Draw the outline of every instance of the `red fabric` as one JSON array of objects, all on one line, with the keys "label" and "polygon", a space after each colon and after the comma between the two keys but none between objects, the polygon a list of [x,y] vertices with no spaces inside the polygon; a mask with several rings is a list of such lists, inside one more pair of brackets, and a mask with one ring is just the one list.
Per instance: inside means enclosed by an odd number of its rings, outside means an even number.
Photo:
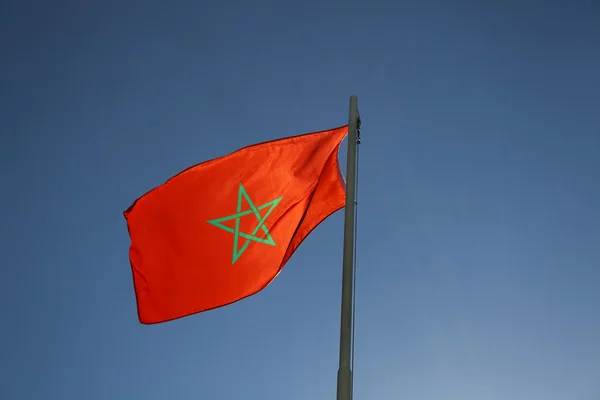
[{"label": "red fabric", "polygon": [[[249,146],[226,156],[199,164],[182,172],[140,198],[124,213],[131,238],[130,257],[140,322],[147,324],[163,322],[226,305],[254,294],[266,287],[276,276],[306,236],[325,218],[345,206],[345,189],[338,162],[338,149],[349,128],[343,127]],[[233,246],[237,235],[237,249]]]}]

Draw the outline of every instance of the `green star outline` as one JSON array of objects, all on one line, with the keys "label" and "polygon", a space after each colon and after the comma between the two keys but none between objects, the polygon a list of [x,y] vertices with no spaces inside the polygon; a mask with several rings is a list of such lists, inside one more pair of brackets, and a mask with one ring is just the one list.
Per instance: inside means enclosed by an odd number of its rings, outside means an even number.
[{"label": "green star outline", "polygon": [[[237,212],[231,215],[207,221],[208,223],[226,231],[234,234],[234,238],[232,260],[232,266],[237,261],[248,247],[251,241],[276,246],[276,244],[271,235],[268,229],[264,224],[268,217],[277,205],[283,198],[283,196],[256,207],[241,182],[238,191],[237,208]],[[258,221],[258,223],[251,234],[247,234],[239,231],[240,221],[240,217],[251,214],[254,214]],[[250,210],[242,211],[242,198],[243,196],[250,207]],[[222,222],[229,221],[235,219],[235,228],[231,228],[222,224]],[[241,250],[237,250],[240,236],[246,240]],[[255,236],[259,229],[262,229],[265,234],[265,239]],[[270,208],[262,218],[258,210],[262,210],[268,207]]]}]

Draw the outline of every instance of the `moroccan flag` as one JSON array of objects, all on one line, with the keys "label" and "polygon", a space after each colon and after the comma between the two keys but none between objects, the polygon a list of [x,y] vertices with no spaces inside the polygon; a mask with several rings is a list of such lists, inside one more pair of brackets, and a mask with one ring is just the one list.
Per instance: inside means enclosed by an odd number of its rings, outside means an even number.
[{"label": "moroccan flag", "polygon": [[345,186],[338,162],[338,149],[349,128],[344,127],[252,145],[225,156],[196,165],[180,173],[138,199],[124,213],[128,226],[131,243],[129,252],[140,322],[147,324],[163,322],[226,305],[252,295],[265,288],[277,275],[302,241],[316,226],[330,215],[345,206]]}]

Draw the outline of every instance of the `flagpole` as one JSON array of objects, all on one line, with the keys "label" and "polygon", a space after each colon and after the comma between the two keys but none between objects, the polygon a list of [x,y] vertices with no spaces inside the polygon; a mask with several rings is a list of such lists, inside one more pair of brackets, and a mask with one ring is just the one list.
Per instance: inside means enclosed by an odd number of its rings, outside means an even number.
[{"label": "flagpole", "polygon": [[351,96],[349,110],[348,142],[346,176],[346,198],[344,232],[341,313],[339,367],[337,381],[337,400],[352,400],[353,382],[351,366],[352,353],[353,317],[353,279],[355,232],[355,189],[357,169],[356,161],[358,126],[359,117],[357,96]]}]

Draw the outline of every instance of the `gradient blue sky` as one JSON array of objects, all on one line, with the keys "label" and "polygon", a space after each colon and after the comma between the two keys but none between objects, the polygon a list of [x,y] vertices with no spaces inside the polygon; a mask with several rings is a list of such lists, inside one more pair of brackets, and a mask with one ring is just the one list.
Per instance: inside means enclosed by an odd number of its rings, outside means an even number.
[{"label": "gradient blue sky", "polygon": [[188,166],[257,142],[346,124],[349,96],[357,93],[363,122],[360,172],[355,399],[466,400],[600,400],[600,5],[593,1],[313,1],[3,1],[0,7],[1,89],[0,303],[3,311],[0,335],[0,398],[8,400],[235,399],[334,399],[337,373],[343,214],[334,214],[306,240],[274,283],[260,294],[229,307],[152,327],[138,323],[128,257],[129,239],[122,211],[142,194]]}]

